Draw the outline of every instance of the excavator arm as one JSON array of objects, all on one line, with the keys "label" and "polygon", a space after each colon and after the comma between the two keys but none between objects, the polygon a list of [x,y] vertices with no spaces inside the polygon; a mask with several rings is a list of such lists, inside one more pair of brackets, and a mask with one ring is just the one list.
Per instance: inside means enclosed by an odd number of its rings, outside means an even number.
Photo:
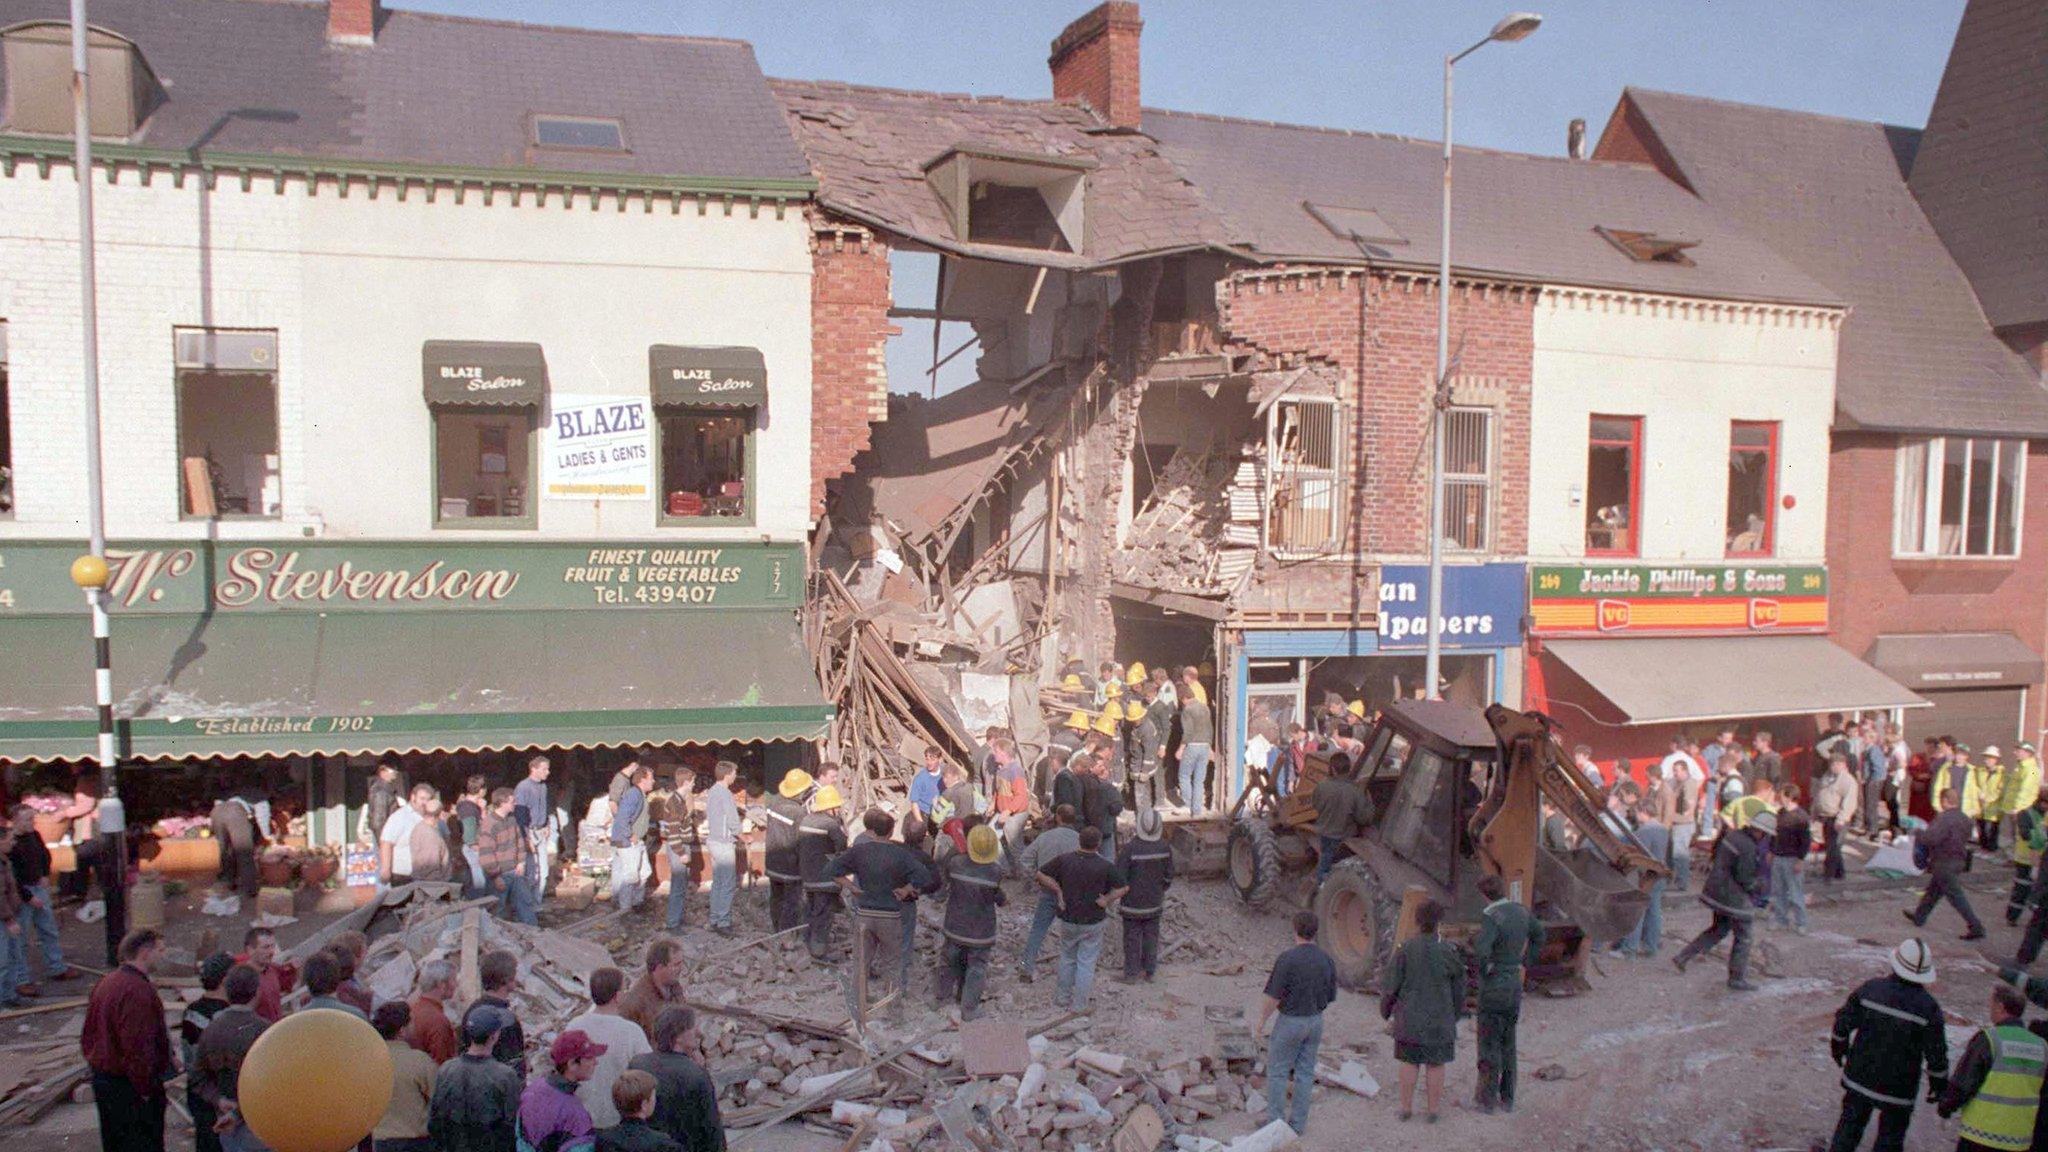
[{"label": "excavator arm", "polygon": [[[1604,819],[1604,798],[1568,761],[1547,717],[1537,712],[1521,712],[1495,704],[1484,713],[1500,744],[1505,781],[1493,790],[1474,818],[1476,854],[1486,869],[1500,876],[1529,903],[1538,894],[1552,902],[1595,940],[1611,940],[1629,932],[1647,906],[1648,890],[1669,871],[1649,855],[1628,831]],[[1551,851],[1540,844],[1541,800],[1547,800],[1579,835],[1579,846],[1568,852]]]}]

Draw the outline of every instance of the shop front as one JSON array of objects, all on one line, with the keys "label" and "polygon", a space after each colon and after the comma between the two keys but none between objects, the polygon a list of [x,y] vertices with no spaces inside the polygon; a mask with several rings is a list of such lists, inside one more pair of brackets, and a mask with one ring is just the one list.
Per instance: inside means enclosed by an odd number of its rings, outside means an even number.
[{"label": "shop front", "polygon": [[2002,631],[1880,635],[1871,646],[1865,660],[1923,696],[1931,706],[1912,717],[1920,736],[1950,735],[1977,748],[2039,738],[2042,733],[2029,731],[2032,697],[2045,676],[2043,658],[2012,633]]},{"label": "shop front", "polygon": [[[580,814],[580,798],[602,793],[609,766],[648,749],[677,762],[729,753],[762,775],[805,760],[830,719],[794,614],[802,599],[804,563],[800,546],[726,542],[435,543],[297,540],[260,542],[116,541],[109,546],[116,738],[131,819],[140,828],[162,817],[202,817],[229,789],[259,788],[277,805],[306,812],[304,836],[315,846],[352,840],[369,778],[380,761],[439,786],[451,801],[471,773],[495,785],[515,783],[531,751],[549,753],[561,809]],[[92,636],[83,601],[66,572],[83,547],[73,540],[0,543],[0,750],[15,795],[50,786],[94,756]]]},{"label": "shop front", "polygon": [[[1333,702],[1340,708],[1358,700],[1369,712],[1393,699],[1423,696],[1427,637],[1428,568],[1420,565],[1389,565],[1380,567],[1373,628],[1327,627],[1244,628],[1226,635],[1226,667],[1237,690],[1229,693],[1233,753],[1227,790],[1233,799],[1245,784],[1244,766],[1285,743],[1289,724],[1312,726],[1313,715]],[[1444,570],[1440,673],[1442,697],[1477,707],[1516,695],[1527,568],[1519,562],[1447,566]]]},{"label": "shop front", "polygon": [[1555,718],[1568,745],[1587,744],[1603,766],[1622,756],[1640,764],[1668,754],[1672,737],[1687,732],[1707,742],[1722,728],[1735,729],[1746,739],[1757,730],[1769,730],[1795,771],[1828,713],[1889,713],[1926,706],[1918,695],[1828,640],[1827,571],[1821,566],[1541,566],[1530,567],[1526,704]]}]

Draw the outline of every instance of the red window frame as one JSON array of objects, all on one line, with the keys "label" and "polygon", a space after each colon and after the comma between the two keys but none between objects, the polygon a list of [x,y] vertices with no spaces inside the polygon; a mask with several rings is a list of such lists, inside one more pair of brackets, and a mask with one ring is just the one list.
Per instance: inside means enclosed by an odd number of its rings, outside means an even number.
[{"label": "red window frame", "polygon": [[[1730,428],[1730,456],[1740,453],[1762,454],[1764,458],[1765,496],[1763,507],[1763,531],[1759,549],[1750,551],[1736,551],[1731,548],[1726,553],[1727,557],[1767,558],[1775,555],[1775,528],[1778,497],[1777,475],[1780,423],[1776,421],[1756,421],[1734,420]],[[1762,429],[1766,434],[1766,441],[1763,447],[1737,446],[1736,435],[1742,429]]]},{"label": "red window frame", "polygon": [[[1601,447],[1623,447],[1629,451],[1630,493],[1624,543],[1617,547],[1601,549],[1592,547],[1590,533],[1587,539],[1586,556],[1634,557],[1640,554],[1640,528],[1642,521],[1642,468],[1643,418],[1639,415],[1615,415],[1595,413],[1589,416],[1588,452],[1589,468],[1593,449]],[[1594,436],[1592,429],[1598,421],[1624,422],[1631,432],[1625,440]],[[1589,477],[1586,499],[1589,506],[1593,499]]]}]

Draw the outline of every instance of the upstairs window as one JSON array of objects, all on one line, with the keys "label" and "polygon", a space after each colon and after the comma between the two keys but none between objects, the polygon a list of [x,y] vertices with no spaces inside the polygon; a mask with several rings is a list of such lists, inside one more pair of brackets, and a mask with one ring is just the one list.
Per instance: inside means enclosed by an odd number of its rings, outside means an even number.
[{"label": "upstairs window", "polygon": [[2019,555],[2027,443],[2023,441],[1953,437],[1904,438],[1899,446],[1895,492],[1895,554],[1902,557],[1959,557],[2014,558]]},{"label": "upstairs window", "polygon": [[234,518],[276,518],[282,513],[279,464],[278,343],[276,331],[186,328],[174,332],[183,516],[195,519]]},{"label": "upstairs window", "polygon": [[534,145],[543,148],[583,151],[626,152],[621,122],[614,119],[567,116],[542,115],[533,118]]},{"label": "upstairs window", "polygon": [[1642,434],[1642,417],[1594,415],[1590,418],[1586,494],[1586,553],[1590,556],[1635,556],[1639,554],[1640,470]]},{"label": "upstairs window", "polygon": [[1334,398],[1280,399],[1268,412],[1268,474],[1270,478],[1266,523],[1268,548],[1280,553],[1320,553],[1335,549],[1342,541],[1342,525],[1340,408]]},{"label": "upstairs window", "polygon": [[[18,25],[0,33],[0,48],[4,48],[5,105],[0,124],[8,132],[38,135],[68,136],[74,129],[69,25],[61,22],[48,21]],[[90,97],[90,132],[96,138],[120,140],[133,137],[165,97],[164,90],[136,45],[124,38],[97,28],[87,29],[87,54]]]},{"label": "upstairs window", "polygon": [[1443,537],[1446,547],[1463,551],[1483,551],[1489,548],[1495,448],[1492,409],[1485,408],[1454,407],[1445,412]]},{"label": "upstairs window", "polygon": [[955,235],[965,242],[1011,246],[1051,252],[1081,252],[1085,246],[1085,180],[1093,161],[1081,158],[1015,153],[979,147],[955,147],[930,162],[925,169],[927,181],[949,215]]},{"label": "upstairs window", "polygon": [[1726,524],[1726,555],[1730,557],[1767,557],[1774,554],[1774,513],[1777,489],[1778,423],[1735,421],[1731,425]]}]

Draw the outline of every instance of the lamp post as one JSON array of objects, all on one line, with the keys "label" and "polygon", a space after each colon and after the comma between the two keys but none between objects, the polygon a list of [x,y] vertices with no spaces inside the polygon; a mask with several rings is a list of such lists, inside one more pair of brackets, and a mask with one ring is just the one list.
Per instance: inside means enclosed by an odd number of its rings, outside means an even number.
[{"label": "lamp post", "polygon": [[1426,629],[1425,691],[1428,699],[1440,698],[1441,630],[1443,566],[1442,554],[1445,453],[1444,443],[1445,413],[1449,398],[1449,291],[1451,280],[1452,130],[1453,74],[1456,63],[1491,42],[1516,43],[1534,32],[1543,20],[1540,15],[1523,12],[1510,14],[1499,21],[1484,39],[1445,59],[1443,74],[1443,163],[1435,382],[1431,403],[1431,438],[1432,446],[1428,524],[1428,585]]},{"label": "lamp post", "polygon": [[74,116],[74,174],[78,185],[83,380],[86,428],[86,464],[89,552],[72,564],[71,576],[86,594],[91,613],[95,653],[95,691],[98,721],[97,750],[103,796],[94,821],[99,834],[99,876],[105,907],[106,957],[110,968],[118,963],[117,946],[126,929],[125,902],[126,857],[124,812],[118,795],[116,750],[113,732],[109,621],[105,588],[109,575],[106,553],[97,337],[88,44],[86,0],[70,0],[70,22]]}]

